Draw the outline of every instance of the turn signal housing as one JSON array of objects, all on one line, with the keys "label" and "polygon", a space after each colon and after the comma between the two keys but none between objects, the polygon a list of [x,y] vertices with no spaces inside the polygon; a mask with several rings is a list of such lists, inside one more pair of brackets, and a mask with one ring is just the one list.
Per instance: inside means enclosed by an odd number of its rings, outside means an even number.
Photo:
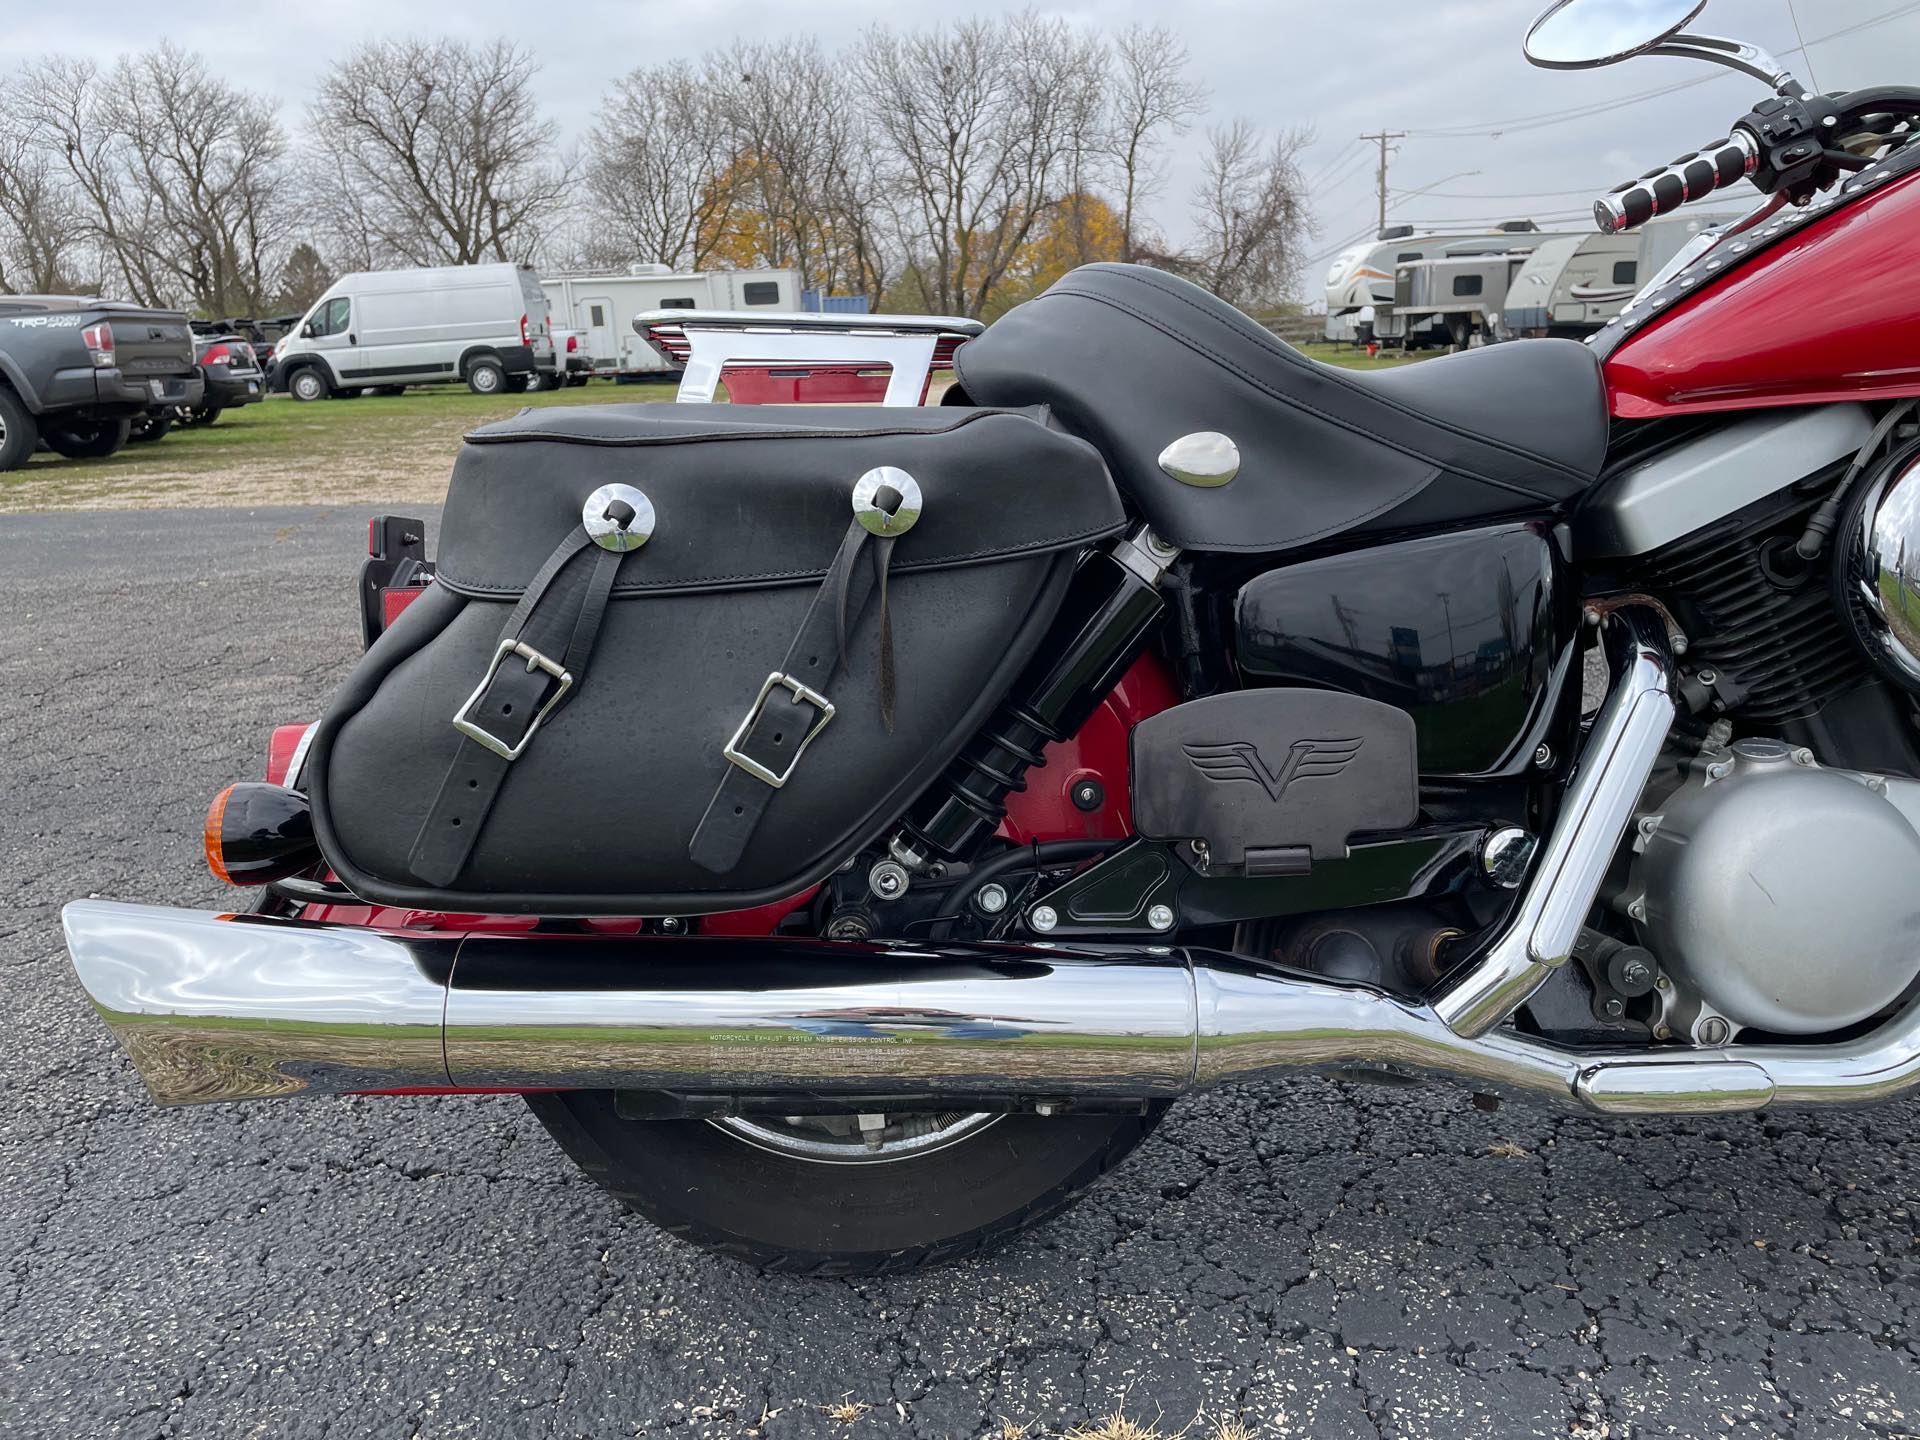
[{"label": "turn signal housing", "polygon": [[234,885],[260,885],[298,873],[321,859],[314,833],[309,801],[303,793],[263,782],[241,782],[229,786],[213,799],[204,824],[203,841],[208,867],[219,880]]}]

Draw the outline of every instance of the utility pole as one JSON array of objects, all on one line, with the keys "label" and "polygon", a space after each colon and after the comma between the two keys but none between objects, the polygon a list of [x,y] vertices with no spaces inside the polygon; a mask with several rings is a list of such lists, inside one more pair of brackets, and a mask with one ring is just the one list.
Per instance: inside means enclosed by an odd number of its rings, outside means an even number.
[{"label": "utility pole", "polygon": [[1389,148],[1390,141],[1406,137],[1408,132],[1389,132],[1384,131],[1358,136],[1360,140],[1377,142],[1379,147],[1379,158],[1377,170],[1378,220],[1376,233],[1386,227],[1388,189],[1387,184]]}]

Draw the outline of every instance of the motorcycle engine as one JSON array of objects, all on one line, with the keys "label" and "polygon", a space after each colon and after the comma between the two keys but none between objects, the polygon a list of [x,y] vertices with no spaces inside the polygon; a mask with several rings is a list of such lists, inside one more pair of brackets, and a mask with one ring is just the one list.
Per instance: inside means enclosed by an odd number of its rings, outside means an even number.
[{"label": "motorcycle engine", "polygon": [[1809,752],[1776,739],[1743,739],[1701,755],[1657,812],[1641,819],[1626,906],[1670,982],[1663,992],[1666,1023],[1702,1044],[1721,1045],[1743,1028],[1785,1035],[1825,1034],[1866,1020],[1898,1000],[1920,971],[1920,782],[1818,766]]}]

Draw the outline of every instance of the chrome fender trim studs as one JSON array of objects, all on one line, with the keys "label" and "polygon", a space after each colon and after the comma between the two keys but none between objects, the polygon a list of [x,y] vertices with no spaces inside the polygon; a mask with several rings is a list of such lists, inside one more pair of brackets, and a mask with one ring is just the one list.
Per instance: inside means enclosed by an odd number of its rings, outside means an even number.
[{"label": "chrome fender trim studs", "polygon": [[595,544],[610,551],[623,552],[634,550],[645,544],[655,529],[656,515],[651,501],[639,489],[623,484],[609,484],[596,489],[587,498],[582,507],[582,524]]}]

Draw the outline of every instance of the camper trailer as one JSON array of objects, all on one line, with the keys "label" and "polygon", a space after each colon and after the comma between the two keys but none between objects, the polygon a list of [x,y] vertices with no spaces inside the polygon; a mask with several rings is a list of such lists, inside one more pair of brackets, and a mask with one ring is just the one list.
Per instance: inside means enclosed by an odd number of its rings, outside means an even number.
[{"label": "camper trailer", "polygon": [[1327,313],[1325,335],[1329,341],[1348,342],[1373,338],[1359,334],[1363,307],[1389,308],[1395,300],[1395,271],[1400,264],[1454,254],[1486,251],[1517,235],[1537,235],[1539,229],[1531,220],[1508,221],[1492,230],[1470,232],[1421,230],[1410,224],[1382,228],[1377,237],[1342,252],[1331,264],[1326,281]]},{"label": "camper trailer", "polygon": [[1737,218],[1733,213],[1681,213],[1654,219],[1633,232],[1607,235],[1597,233],[1556,237],[1538,245],[1521,268],[1507,294],[1500,330],[1501,338],[1586,337],[1607,323],[1701,230]]},{"label": "camper trailer", "polygon": [[799,271],[789,269],[695,272],[677,272],[665,265],[638,265],[620,274],[551,276],[542,279],[557,325],[579,331],[597,374],[635,376],[669,371],[669,363],[635,332],[632,322],[637,315],[661,309],[714,310],[792,314],[803,309]]},{"label": "camper trailer", "polygon": [[1537,232],[1511,234],[1468,250],[1458,247],[1443,256],[1396,265],[1392,305],[1376,308],[1376,338],[1400,343],[1409,350],[1438,345],[1459,349],[1496,338],[1511,286],[1539,245],[1561,238]]}]

